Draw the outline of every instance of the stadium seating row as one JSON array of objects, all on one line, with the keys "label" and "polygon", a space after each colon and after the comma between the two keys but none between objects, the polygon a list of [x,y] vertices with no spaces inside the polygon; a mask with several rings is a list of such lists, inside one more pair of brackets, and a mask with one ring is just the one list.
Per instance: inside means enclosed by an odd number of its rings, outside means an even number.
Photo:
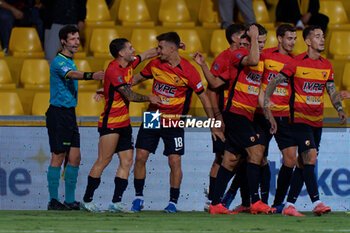
[{"label": "stadium seating row", "polygon": [[[13,57],[26,58],[43,58],[44,54],[37,34],[34,28],[17,27],[13,29],[10,40],[9,48],[9,52]],[[183,54],[191,55],[198,51],[202,52],[209,51],[211,56],[215,57],[219,53],[228,47],[228,44],[225,38],[225,34],[224,30],[216,29],[212,31],[211,36],[209,49],[203,47],[199,33],[194,29],[179,29],[175,31],[179,34],[181,39],[186,43],[186,50]],[[118,31],[114,28],[95,28],[92,32],[89,46],[89,50],[95,58],[112,58],[109,52],[109,45],[110,41],[118,37]],[[339,31],[335,30],[331,32],[329,45],[324,54],[327,57],[337,59],[350,59],[350,31]],[[130,40],[137,51],[135,53],[141,53],[148,49],[157,45],[156,37],[157,33],[156,29],[133,29]],[[306,46],[302,38],[302,31],[297,31],[298,38],[295,47],[294,53],[298,54],[306,50]],[[277,41],[274,30],[269,30],[267,41],[266,48],[272,47],[277,45]],[[75,58],[86,58],[86,53],[81,46],[78,52],[75,56]]]},{"label": "stadium seating row", "polygon": [[[188,5],[185,0],[167,0],[153,1],[153,5],[148,6],[146,0],[115,0],[110,10],[108,8],[104,0],[88,0],[87,5],[87,25],[110,26],[115,22],[120,22],[121,25],[126,26],[151,27],[155,25],[155,23],[150,16],[149,9],[159,2],[158,19],[162,26],[171,27],[194,27],[197,19],[202,27],[216,28],[220,26],[219,17],[216,4],[214,0],[201,0],[198,11],[198,15],[191,17]],[[330,20],[330,28],[335,28],[350,29],[348,18],[342,1],[321,0],[320,3],[320,12],[329,16]],[[253,0],[253,7],[257,22],[264,25],[265,27],[269,27],[273,25],[266,6],[264,0]],[[242,18],[239,15],[239,19],[243,22]]]}]

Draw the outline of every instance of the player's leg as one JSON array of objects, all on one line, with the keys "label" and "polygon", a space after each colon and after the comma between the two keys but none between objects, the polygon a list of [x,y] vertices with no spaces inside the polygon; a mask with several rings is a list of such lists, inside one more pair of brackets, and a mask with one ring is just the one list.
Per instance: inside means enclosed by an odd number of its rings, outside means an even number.
[{"label": "player's leg", "polygon": [[105,168],[111,161],[114,153],[115,153],[118,142],[120,135],[117,133],[104,133],[108,130],[101,131],[99,128],[100,133],[100,137],[98,147],[98,157],[90,171],[88,178],[88,181],[83,200],[82,207],[86,210],[93,212],[100,212],[99,208],[93,203],[93,196],[95,191],[98,187],[101,181],[101,177],[102,173]]},{"label": "player's leg", "polygon": [[281,212],[283,208],[283,202],[286,195],[291,182],[291,179],[294,167],[297,161],[296,152],[297,147],[296,146],[292,146],[281,150],[283,158],[283,163],[278,174],[277,182],[277,186],[273,206],[274,207],[276,208],[278,213],[282,213]]},{"label": "player's leg", "polygon": [[301,156],[298,156],[296,166],[292,174],[291,179],[289,192],[287,197],[287,201],[282,211],[282,215],[295,216],[305,216],[297,211],[294,206],[295,203],[300,193],[304,183],[303,174],[303,169],[302,160]]},{"label": "player's leg", "polygon": [[212,200],[213,193],[215,188],[215,184],[218,170],[219,170],[220,165],[222,161],[222,156],[224,156],[220,153],[215,153],[215,158],[212,164],[210,172],[209,186],[208,195],[208,200],[209,202],[205,204],[210,204]]},{"label": "player's leg", "polygon": [[[264,155],[263,159],[261,163],[260,176],[260,185],[261,201],[266,204],[268,204],[269,191],[270,187],[271,174],[269,164],[267,159],[267,155]],[[269,149],[265,149],[265,153],[267,153],[266,151]]]},{"label": "player's leg", "polygon": [[125,150],[118,152],[118,156],[120,161],[116,174],[114,182],[115,184],[114,194],[113,196],[112,203],[108,209],[112,212],[125,212],[130,213],[131,211],[127,208],[125,204],[121,202],[123,194],[126,189],[128,184],[128,180],[129,172],[133,162],[133,151],[134,150],[130,149],[129,150]]},{"label": "player's leg", "polygon": [[136,154],[134,166],[134,178],[135,198],[132,204],[131,211],[140,211],[143,207],[143,191],[145,182],[146,174],[146,163],[148,159],[150,153],[154,153],[158,145],[159,139],[159,131],[162,129],[144,129],[142,124],[139,130],[135,147],[136,147]]},{"label": "player's leg", "polygon": [[230,152],[225,150],[223,160],[218,172],[213,197],[212,204],[211,202],[209,213],[212,214],[233,214],[235,213],[230,211],[222,205],[221,200],[223,196],[226,189],[228,183],[233,176],[235,174],[231,171],[233,171],[239,162],[240,158],[240,155],[236,155]]}]

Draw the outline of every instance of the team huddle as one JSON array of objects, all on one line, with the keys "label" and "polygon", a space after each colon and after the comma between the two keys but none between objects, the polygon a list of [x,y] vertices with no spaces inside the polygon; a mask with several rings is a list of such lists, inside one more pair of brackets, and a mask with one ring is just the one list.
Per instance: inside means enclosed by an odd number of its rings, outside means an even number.
[{"label": "team huddle", "polygon": [[[267,32],[259,23],[246,27],[234,23],[226,29],[226,38],[231,46],[217,56],[209,69],[202,54],[196,53],[193,58],[200,66],[209,85],[205,92],[199,73],[189,61],[179,55],[179,49],[185,48],[176,32],[169,32],[157,36],[158,46],[134,57],[135,50],[127,39],[119,38],[110,42],[110,52],[114,58],[105,72],[90,73],[77,71],[72,58],[79,45],[79,33],[74,26],[66,26],[60,32],[62,50],[52,63],[50,70],[50,106],[46,115],[52,158],[47,175],[50,198],[48,209],[57,210],[83,209],[93,212],[102,212],[93,201],[93,196],[101,181],[102,173],[116,152],[120,161],[115,178],[115,190],[108,210],[112,212],[136,212],[142,210],[144,202],[143,193],[146,176],[146,163],[150,153],[155,153],[161,137],[164,143],[163,155],[167,156],[170,169],[170,200],[164,210],[169,213],[176,213],[182,177],[181,158],[185,151],[184,129],[179,127],[151,129],[140,127],[135,144],[134,179],[135,197],[130,210],[122,201],[123,194],[127,187],[130,169],[133,164],[133,144],[129,113],[129,102],[150,102],[148,111],[160,112],[161,122],[177,121],[189,111],[193,91],[197,94],[208,117],[222,122],[221,128],[211,128],[215,158],[211,167],[208,197],[205,208],[210,214],[267,213],[281,213],[285,215],[304,216],[293,207],[305,182],[316,216],[330,212],[331,208],[320,201],[314,170],[321,138],[323,118],[323,94],[326,89],[342,123],[347,120],[333,80],[333,70],[329,61],[319,55],[324,49],[324,32],[317,26],[306,28],[302,33],[308,48],[306,52],[296,56],[292,54],[296,39],[296,29],[288,24],[279,25],[276,32],[278,47],[264,49]],[[85,194],[81,203],[74,199],[80,159],[80,145],[75,113],[78,79],[92,80],[104,80],[104,88],[96,92],[96,101],[105,98],[106,104],[98,123],[99,140],[98,157],[89,174]],[[283,164],[278,175],[276,195],[272,206],[268,206],[268,199],[271,175],[267,159],[269,142],[274,137],[283,156]],[[63,204],[58,201],[58,187],[61,165],[66,160],[65,177],[66,196]],[[148,79],[153,79],[152,93],[147,96],[134,92],[133,87]],[[230,211],[229,206],[240,188],[242,204]],[[133,74],[133,69],[145,59],[152,59],[139,74]],[[232,177],[231,187],[224,193]]]}]

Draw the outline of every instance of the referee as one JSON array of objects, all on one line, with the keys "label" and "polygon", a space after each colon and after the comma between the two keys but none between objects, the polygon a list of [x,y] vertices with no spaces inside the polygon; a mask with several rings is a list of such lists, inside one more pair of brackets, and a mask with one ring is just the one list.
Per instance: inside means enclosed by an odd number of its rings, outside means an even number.
[{"label": "referee", "polygon": [[[81,158],[80,147],[80,135],[76,121],[75,108],[77,104],[78,80],[102,80],[104,77],[104,72],[100,71],[95,73],[77,71],[76,67],[73,61],[73,55],[77,52],[80,42],[79,31],[74,25],[68,25],[59,30],[59,37],[62,48],[51,64],[50,69],[50,105],[46,113],[46,125],[48,130],[50,149],[52,155],[47,174],[48,186],[50,198],[48,205],[48,210],[80,210],[80,203],[75,201],[75,191],[79,166]],[[65,169],[65,199],[64,204],[60,203],[58,197],[58,189],[62,163],[66,157],[68,162]]]}]

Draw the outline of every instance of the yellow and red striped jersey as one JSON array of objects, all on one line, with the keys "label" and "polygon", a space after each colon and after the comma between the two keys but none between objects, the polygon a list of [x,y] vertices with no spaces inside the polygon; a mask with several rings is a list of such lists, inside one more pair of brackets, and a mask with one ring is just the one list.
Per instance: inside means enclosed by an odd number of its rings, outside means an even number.
[{"label": "yellow and red striped jersey", "polygon": [[[265,91],[267,86],[270,82],[281,70],[288,62],[294,58],[294,55],[290,54],[286,55],[281,54],[275,46],[274,48],[270,48],[263,50],[262,59],[264,63],[264,70],[262,82],[262,90]],[[290,110],[289,105],[290,96],[291,92],[291,87],[288,80],[278,85],[277,86],[271,98],[272,103],[273,102],[275,106],[271,107],[271,111],[274,117],[289,117]],[[260,106],[255,110],[259,113],[264,114]]]},{"label": "yellow and red striped jersey", "polygon": [[132,84],[133,70],[141,61],[141,57],[137,56],[133,62],[129,63],[127,67],[123,68],[119,63],[114,60],[110,62],[107,69],[105,73],[104,84],[104,95],[106,102],[104,109],[104,111],[99,118],[98,127],[109,128],[119,128],[128,126],[130,124],[129,111],[128,107],[129,103],[117,90],[119,87]]},{"label": "yellow and red striped jersey", "polygon": [[[225,78],[226,76],[225,72],[227,72],[234,78],[236,77],[237,73],[237,68],[233,66],[232,66],[231,62],[232,60],[232,56],[234,55],[233,51],[229,48],[228,48],[218,55],[215,59],[210,70],[210,71],[214,76],[223,78],[221,76],[222,74]],[[230,83],[231,79],[233,78],[229,78],[229,80],[222,80],[226,82],[227,83],[223,85],[216,91],[217,95],[217,99],[219,107],[220,113],[221,111],[222,113],[226,106],[228,98]]]},{"label": "yellow and red striped jersey", "polygon": [[190,106],[193,91],[200,95],[204,90],[199,73],[189,61],[181,57],[180,63],[175,67],[170,66],[167,62],[163,62],[158,57],[149,62],[146,67],[142,70],[141,75],[148,79],[153,78],[154,79],[152,93],[160,97],[162,102],[160,105],[156,105],[150,104],[148,110],[149,111],[154,111],[159,110],[162,114],[162,118],[180,119],[175,115],[184,115],[188,113]]},{"label": "yellow and red striped jersey", "polygon": [[312,60],[306,53],[302,53],[288,63],[281,71],[281,73],[290,78],[292,83],[291,115],[292,122],[297,123],[304,123],[314,127],[322,127],[323,121],[323,98],[326,82],[334,82],[333,77],[333,69],[330,62],[322,57],[316,60]]},{"label": "yellow and red striped jersey", "polygon": [[[226,110],[228,110],[233,113],[242,115],[253,121],[255,111],[258,104],[258,100],[259,88],[262,80],[262,76],[264,68],[264,64],[260,56],[260,60],[257,66],[251,66],[242,68],[234,82],[230,91],[229,96],[228,102]],[[243,57],[247,55],[248,51],[242,47],[241,49],[235,50],[235,56],[233,56],[233,60],[232,64],[237,65],[242,61]],[[242,50],[245,51],[243,54]]]}]

